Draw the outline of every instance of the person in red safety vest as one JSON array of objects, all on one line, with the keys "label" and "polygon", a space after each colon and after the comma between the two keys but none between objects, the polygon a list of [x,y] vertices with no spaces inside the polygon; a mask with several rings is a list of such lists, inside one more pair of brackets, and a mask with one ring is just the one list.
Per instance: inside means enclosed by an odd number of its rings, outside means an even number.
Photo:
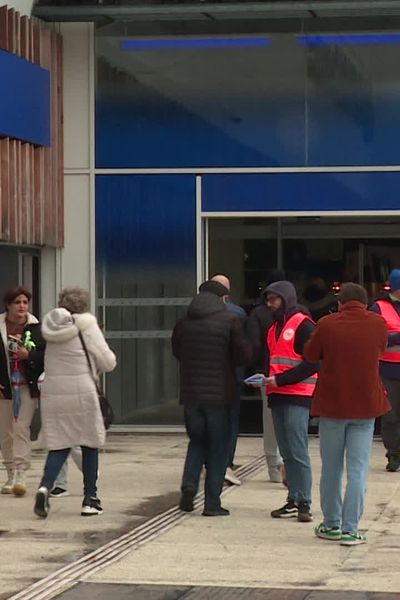
[{"label": "person in red safety vest", "polygon": [[387,391],[392,410],[381,417],[381,433],[388,461],[385,469],[390,472],[400,471],[400,269],[393,269],[389,277],[390,292],[386,297],[377,300],[369,309],[382,315],[386,322],[388,333],[388,346],[380,361],[380,374]]},{"label": "person in red safety vest", "polygon": [[267,305],[273,314],[274,321],[267,332],[266,338],[269,354],[269,376],[265,380],[269,405],[271,409],[277,441],[287,474],[288,496],[286,504],[280,508],[271,512],[273,518],[297,517],[300,522],[312,522],[311,503],[312,473],[308,447],[308,427],[311,402],[317,380],[318,363],[310,363],[303,358],[303,348],[315,328],[315,324],[307,314],[298,306],[296,290],[290,281],[278,281],[267,287],[266,294]]}]

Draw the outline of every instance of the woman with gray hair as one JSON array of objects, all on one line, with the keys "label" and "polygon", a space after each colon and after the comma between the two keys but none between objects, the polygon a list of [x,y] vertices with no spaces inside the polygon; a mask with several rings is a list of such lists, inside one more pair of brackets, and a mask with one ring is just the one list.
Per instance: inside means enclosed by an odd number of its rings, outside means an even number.
[{"label": "woman with gray hair", "polygon": [[97,323],[96,317],[89,312],[89,295],[87,291],[77,287],[64,288],[59,297],[59,307],[50,311],[43,319],[42,332],[47,343],[45,355],[45,376],[41,391],[41,405],[42,433],[45,447],[49,450],[42,479],[36,495],[34,511],[39,517],[46,518],[49,511],[49,496],[55,481],[73,446],[81,446],[84,488],[84,497],[81,512],[82,516],[96,515],[102,513],[102,506],[97,496],[98,448],[105,444],[105,430],[95,382],[99,373],[112,371],[116,365],[115,355],[109,348]]}]

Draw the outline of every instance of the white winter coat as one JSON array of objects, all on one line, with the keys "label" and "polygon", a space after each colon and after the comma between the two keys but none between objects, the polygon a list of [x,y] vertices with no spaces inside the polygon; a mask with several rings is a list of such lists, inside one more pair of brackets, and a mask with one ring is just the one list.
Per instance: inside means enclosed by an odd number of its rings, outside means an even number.
[{"label": "white winter coat", "polygon": [[75,446],[85,446],[96,449],[105,443],[105,432],[96,389],[78,333],[80,329],[91,360],[93,373],[113,371],[116,365],[116,359],[106,342],[94,316],[89,313],[71,315],[65,308],[55,308],[44,317],[42,325],[42,333],[47,342],[45,354],[45,376],[41,391],[41,413],[43,440],[46,448],[53,450],[68,448]]}]

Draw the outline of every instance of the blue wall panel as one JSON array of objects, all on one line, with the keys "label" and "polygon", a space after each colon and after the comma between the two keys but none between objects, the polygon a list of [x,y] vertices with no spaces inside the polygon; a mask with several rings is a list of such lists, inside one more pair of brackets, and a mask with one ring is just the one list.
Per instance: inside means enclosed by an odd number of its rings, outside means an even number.
[{"label": "blue wall panel", "polygon": [[13,138],[39,145],[50,145],[50,75],[49,71],[10,53],[0,50],[0,79],[1,83],[0,104],[0,136]]},{"label": "blue wall panel", "polygon": [[202,210],[208,212],[233,211],[334,211],[385,210],[400,210],[400,172],[369,172],[345,173],[284,173],[228,175],[204,175],[202,186]]},{"label": "blue wall panel", "polygon": [[153,176],[127,175],[105,175],[96,177],[96,231],[97,257],[109,264],[126,264],[133,268],[142,269],[150,268],[159,271],[195,271],[195,176],[158,175]]}]

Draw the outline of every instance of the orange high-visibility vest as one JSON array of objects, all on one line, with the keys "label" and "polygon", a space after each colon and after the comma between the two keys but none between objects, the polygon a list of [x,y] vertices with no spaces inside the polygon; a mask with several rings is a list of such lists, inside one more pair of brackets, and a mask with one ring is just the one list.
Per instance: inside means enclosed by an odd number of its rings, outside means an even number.
[{"label": "orange high-visibility vest", "polygon": [[[276,339],[276,332],[278,324],[272,325],[268,331],[266,340],[269,349],[270,359],[270,363],[269,376],[277,375],[293,368],[303,362],[302,356],[296,352],[294,347],[296,332],[298,328],[306,319],[311,320],[308,316],[302,313],[296,313],[288,319],[279,335],[278,339]],[[305,396],[311,397],[314,393],[318,375],[316,372],[315,374],[298,383],[282,386],[267,386],[267,394],[277,393],[281,394]]]},{"label": "orange high-visibility vest", "polygon": [[[379,300],[375,303],[380,307],[381,316],[385,319],[389,333],[400,333],[400,317],[391,303],[386,300]],[[388,347],[380,358],[381,361],[400,363],[400,345],[396,345]]]}]

